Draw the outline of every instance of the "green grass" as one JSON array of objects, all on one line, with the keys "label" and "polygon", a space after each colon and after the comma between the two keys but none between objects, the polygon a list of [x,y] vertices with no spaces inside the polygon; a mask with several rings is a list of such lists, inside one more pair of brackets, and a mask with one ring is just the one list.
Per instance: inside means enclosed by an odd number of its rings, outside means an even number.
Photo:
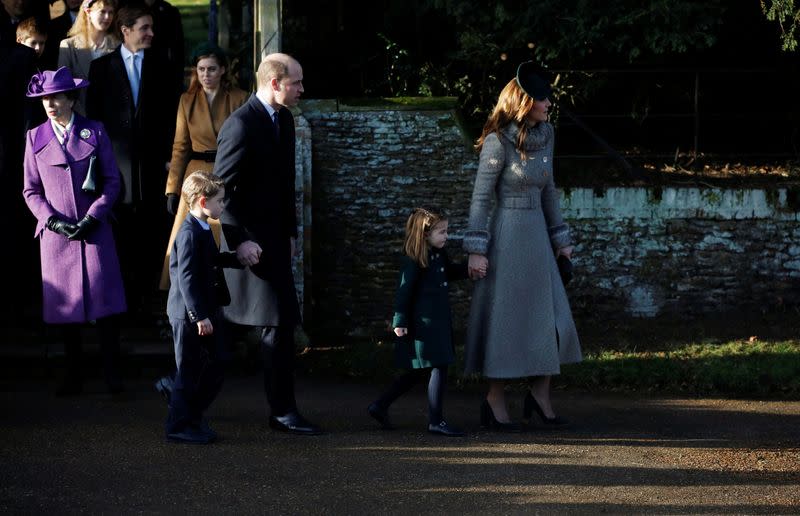
[{"label": "green grass", "polygon": [[[588,352],[581,363],[566,365],[554,382],[555,388],[586,390],[594,392],[636,392],[648,394],[693,396],[716,396],[746,398],[800,399],[800,340],[763,342],[756,339],[721,343],[699,343],[677,346],[668,351],[630,351],[608,350]],[[310,349],[300,356],[300,366],[305,372],[313,375],[346,377],[353,380],[382,384],[394,376],[392,343],[388,340],[362,340],[342,347]],[[452,368],[452,387],[469,390],[483,386],[483,380],[477,376],[463,377],[463,349],[458,349],[458,361]]]},{"label": "green grass", "polygon": [[800,399],[800,341],[761,342],[748,340],[716,344],[690,344],[667,351],[601,351],[588,354],[582,363],[564,366],[559,384],[584,389],[606,391],[633,391],[701,396],[717,395],[741,397],[772,397]]}]

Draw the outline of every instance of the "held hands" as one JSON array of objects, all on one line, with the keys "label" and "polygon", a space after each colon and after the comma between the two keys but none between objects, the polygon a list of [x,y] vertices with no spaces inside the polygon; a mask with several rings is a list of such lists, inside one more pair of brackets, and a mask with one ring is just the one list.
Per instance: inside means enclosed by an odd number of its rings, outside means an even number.
[{"label": "held hands", "polygon": [[197,322],[198,332],[199,336],[205,336],[213,334],[213,326],[209,318],[206,318],[202,320]]},{"label": "held hands", "polygon": [[242,265],[247,266],[251,266],[256,264],[260,261],[260,257],[262,253],[262,249],[255,241],[248,240],[243,242],[237,247],[236,252],[237,258]]},{"label": "held hands", "polygon": [[173,216],[177,214],[180,198],[179,194],[169,193],[166,196],[166,208],[168,213]]},{"label": "held hands", "polygon": [[70,235],[77,231],[77,227],[76,225],[60,219],[55,216],[50,216],[46,223],[46,228],[67,238],[70,238]]},{"label": "held hands", "polygon": [[556,258],[561,255],[565,256],[567,259],[571,259],[572,254],[574,249],[573,246],[567,246],[559,249],[558,250],[556,254]]},{"label": "held hands", "polygon": [[401,337],[402,337],[408,334],[407,328],[403,327],[397,327],[393,329],[396,336]]},{"label": "held hands", "polygon": [[470,279],[475,280],[485,278],[488,268],[488,260],[485,256],[477,254],[470,254],[468,261],[468,272]]}]

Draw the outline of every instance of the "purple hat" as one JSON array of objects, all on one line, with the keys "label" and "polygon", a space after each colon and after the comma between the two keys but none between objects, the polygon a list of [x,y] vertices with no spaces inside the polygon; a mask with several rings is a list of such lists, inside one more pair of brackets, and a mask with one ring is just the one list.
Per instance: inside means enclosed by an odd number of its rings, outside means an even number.
[{"label": "purple hat", "polygon": [[55,71],[50,71],[38,72],[34,74],[29,83],[26,95],[28,97],[40,97],[75,90],[89,86],[89,81],[84,79],[74,79],[69,68],[65,67],[61,67]]}]

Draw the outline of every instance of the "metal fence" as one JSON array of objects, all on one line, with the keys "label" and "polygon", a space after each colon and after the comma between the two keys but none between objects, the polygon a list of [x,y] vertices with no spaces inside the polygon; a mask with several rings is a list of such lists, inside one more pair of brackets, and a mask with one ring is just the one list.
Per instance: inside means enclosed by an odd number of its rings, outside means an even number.
[{"label": "metal fence", "polygon": [[558,119],[559,134],[557,152],[561,158],[591,159],[609,156],[609,148],[624,157],[648,160],[700,155],[716,159],[796,159],[800,153],[800,81],[796,64],[792,67],[725,69],[697,68],[608,69],[598,70],[557,70],[561,83]]}]

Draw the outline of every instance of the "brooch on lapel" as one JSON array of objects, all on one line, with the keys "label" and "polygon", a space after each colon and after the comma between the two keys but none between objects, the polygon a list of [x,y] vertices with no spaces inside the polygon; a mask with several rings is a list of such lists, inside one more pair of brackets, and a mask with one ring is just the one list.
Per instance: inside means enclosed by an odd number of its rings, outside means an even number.
[{"label": "brooch on lapel", "polygon": [[91,134],[91,130],[85,128],[81,130],[79,134],[80,137],[85,140],[89,138]]}]

